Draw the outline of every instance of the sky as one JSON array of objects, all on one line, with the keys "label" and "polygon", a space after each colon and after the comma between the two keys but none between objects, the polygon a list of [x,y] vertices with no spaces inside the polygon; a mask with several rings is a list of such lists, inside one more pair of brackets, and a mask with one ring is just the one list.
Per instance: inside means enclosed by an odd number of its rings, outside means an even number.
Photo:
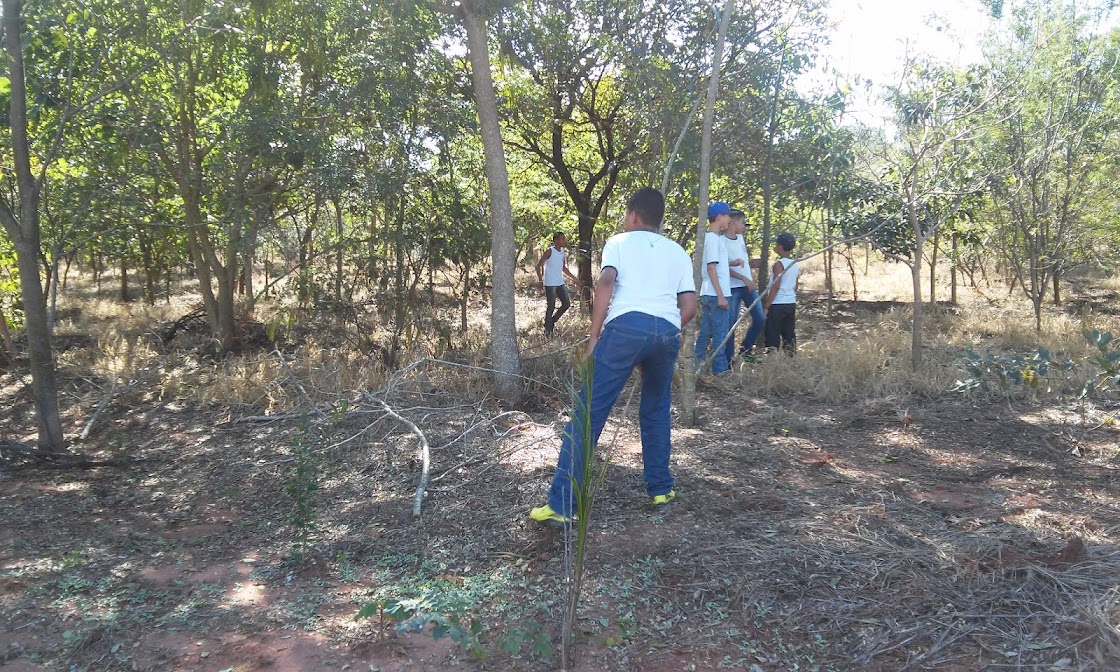
[{"label": "sky", "polygon": [[896,82],[907,51],[933,56],[939,61],[961,66],[978,61],[982,55],[979,45],[984,34],[994,25],[983,0],[832,0],[829,13],[836,28],[819,64],[823,69],[799,84],[810,88],[832,81],[823,70],[835,70],[844,75],[869,79],[873,82],[871,93],[858,97],[850,108],[852,119],[874,126],[882,126],[887,110],[878,100],[883,86]]}]

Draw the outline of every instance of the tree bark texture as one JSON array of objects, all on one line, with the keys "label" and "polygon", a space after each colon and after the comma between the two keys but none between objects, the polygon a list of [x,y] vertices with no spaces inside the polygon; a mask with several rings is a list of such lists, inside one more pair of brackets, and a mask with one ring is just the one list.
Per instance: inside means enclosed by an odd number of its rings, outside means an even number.
[{"label": "tree bark texture", "polygon": [[769,254],[771,234],[772,185],[773,171],[773,158],[775,141],[778,129],[778,109],[784,70],[785,58],[785,51],[783,47],[775,80],[768,123],[768,130],[767,151],[764,163],[763,188],[763,226],[760,256],[761,262],[759,276],[756,280],[760,297],[766,291],[769,280]]},{"label": "tree bark texture", "polygon": [[[710,182],[711,149],[715,102],[717,97],[725,41],[734,0],[727,0],[723,9],[712,61],[712,69],[703,116],[701,138],[698,197],[698,218],[696,228],[696,243],[692,260],[694,281],[698,290],[701,284],[701,277]],[[682,423],[688,427],[695,427],[699,419],[696,402],[697,364],[694,356],[699,320],[694,320],[686,327],[683,352],[680,359],[683,367],[682,386]]]},{"label": "tree bark texture", "polygon": [[499,122],[497,101],[492,78],[485,21],[476,2],[464,2],[461,14],[466,31],[475,101],[480,124],[489,190],[492,231],[491,248],[493,283],[491,302],[491,356],[497,394],[503,399],[515,401],[521,396],[520,359],[516,334],[514,278],[516,254],[507,168]]},{"label": "tree bark texture", "polygon": [[65,446],[59,409],[54,361],[39,262],[41,239],[39,216],[39,187],[31,170],[29,142],[27,132],[27,108],[24,66],[22,55],[22,39],[21,0],[3,0],[4,46],[8,61],[7,68],[10,81],[10,101],[9,120],[18,193],[18,212],[13,212],[6,202],[0,205],[0,219],[14,243],[19,271],[32,383],[32,389],[37,415],[39,446],[53,450],[62,450]]}]

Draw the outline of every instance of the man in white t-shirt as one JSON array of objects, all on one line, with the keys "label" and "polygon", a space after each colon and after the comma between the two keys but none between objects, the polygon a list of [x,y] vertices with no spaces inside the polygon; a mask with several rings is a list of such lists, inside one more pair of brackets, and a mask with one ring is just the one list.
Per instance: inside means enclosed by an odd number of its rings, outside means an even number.
[{"label": "man in white t-shirt", "polygon": [[[750,267],[750,258],[743,235],[745,230],[745,214],[740,210],[732,209],[730,216],[731,221],[723,239],[728,251],[732,295],[729,300],[729,332],[739,318],[740,311],[743,306],[747,306],[751,321],[738,352],[744,356],[749,356],[758,337],[762,332],[765,319],[763,308]],[[735,338],[732,332],[728,337],[725,347],[725,354],[729,362],[734,358]]]},{"label": "man in white t-shirt", "polygon": [[674,481],[670,471],[670,394],[676,361],[680,351],[680,328],[695,316],[697,303],[690,256],[676,243],[658,233],[666,202],[658,190],[647,187],[636,192],[627,203],[624,232],[611,237],[603,247],[601,272],[595,288],[589,343],[592,372],[584,384],[563,434],[558,463],[548,495],[548,503],[530,511],[532,520],[553,524],[567,524],[578,511],[576,489],[584,483],[588,456],[585,452],[586,426],[590,426],[590,445],[596,444],[612,407],[635,367],[641,371],[641,397],[639,415],[646,492],[655,506],[666,504],[675,499]]},{"label": "man in white t-shirt", "polygon": [[708,226],[703,245],[702,285],[700,293],[700,325],[694,353],[698,370],[702,370],[710,348],[713,352],[711,370],[714,375],[730,370],[730,363],[721,344],[728,331],[729,304],[728,299],[731,295],[730,271],[727,249],[723,242],[723,234],[730,222],[730,207],[725,201],[713,201],[708,207]]},{"label": "man in white t-shirt", "polygon": [[[571,305],[570,295],[564,280],[565,275],[578,286],[578,278],[567,268],[566,249],[567,244],[565,234],[557,231],[553,236],[552,246],[545,251],[536,266],[539,285],[543,288],[546,294],[546,312],[544,322],[544,331],[546,336],[552,336],[555,325]],[[560,300],[560,309],[556,310],[556,301]]]}]

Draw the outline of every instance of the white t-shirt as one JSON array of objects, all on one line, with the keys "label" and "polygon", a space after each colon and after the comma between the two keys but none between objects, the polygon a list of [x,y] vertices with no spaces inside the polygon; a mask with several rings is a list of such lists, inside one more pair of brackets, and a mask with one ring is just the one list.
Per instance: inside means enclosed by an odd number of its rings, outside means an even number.
[{"label": "white t-shirt", "polygon": [[550,252],[549,258],[545,259],[543,271],[543,284],[547,287],[556,287],[564,285],[563,271],[565,260],[565,251],[554,246],[549,248]]},{"label": "white t-shirt", "polygon": [[[753,276],[749,264],[749,258],[744,238],[739,234],[733,239],[729,238],[725,236],[721,236],[721,240],[726,247],[729,263],[729,275],[731,270],[730,263],[738,259],[743,259],[743,265],[734,267],[734,271],[748,278],[753,282]],[[746,286],[744,282],[733,276],[730,277],[730,285],[732,289]]]},{"label": "white t-shirt", "polygon": [[[775,295],[772,305],[781,305],[796,304],[796,285],[800,270],[799,266],[796,261],[791,258],[785,257],[780,257],[778,261],[785,269],[783,273],[778,280],[780,284],[778,290]],[[773,271],[770,272],[770,281],[772,285],[775,280]]]},{"label": "white t-shirt", "polygon": [[716,273],[723,295],[728,298],[731,294],[730,275],[729,271],[727,247],[721,241],[726,237],[709,230],[705,235],[703,264],[701,270],[702,281],[701,296],[717,296],[708,272],[709,264],[717,263]]},{"label": "white t-shirt", "polygon": [[638,230],[618,234],[607,240],[602,253],[602,268],[614,268],[617,274],[612,299],[604,324],[621,315],[631,312],[638,312],[662,318],[680,328],[681,320],[677,300],[678,293],[696,292],[690,257],[677,243],[653,231]]}]

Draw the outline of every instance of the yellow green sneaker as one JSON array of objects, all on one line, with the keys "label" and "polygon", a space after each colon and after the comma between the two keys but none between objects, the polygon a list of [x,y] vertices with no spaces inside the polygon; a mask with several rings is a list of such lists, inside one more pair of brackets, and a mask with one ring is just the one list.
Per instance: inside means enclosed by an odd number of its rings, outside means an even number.
[{"label": "yellow green sneaker", "polygon": [[676,494],[674,490],[670,490],[669,492],[661,495],[653,496],[651,499],[654,506],[660,506],[668,504],[676,499]]},{"label": "yellow green sneaker", "polygon": [[571,522],[571,517],[561,515],[552,509],[549,505],[546,504],[540,507],[534,508],[530,511],[530,518],[535,521],[545,523],[552,525],[561,525]]}]

